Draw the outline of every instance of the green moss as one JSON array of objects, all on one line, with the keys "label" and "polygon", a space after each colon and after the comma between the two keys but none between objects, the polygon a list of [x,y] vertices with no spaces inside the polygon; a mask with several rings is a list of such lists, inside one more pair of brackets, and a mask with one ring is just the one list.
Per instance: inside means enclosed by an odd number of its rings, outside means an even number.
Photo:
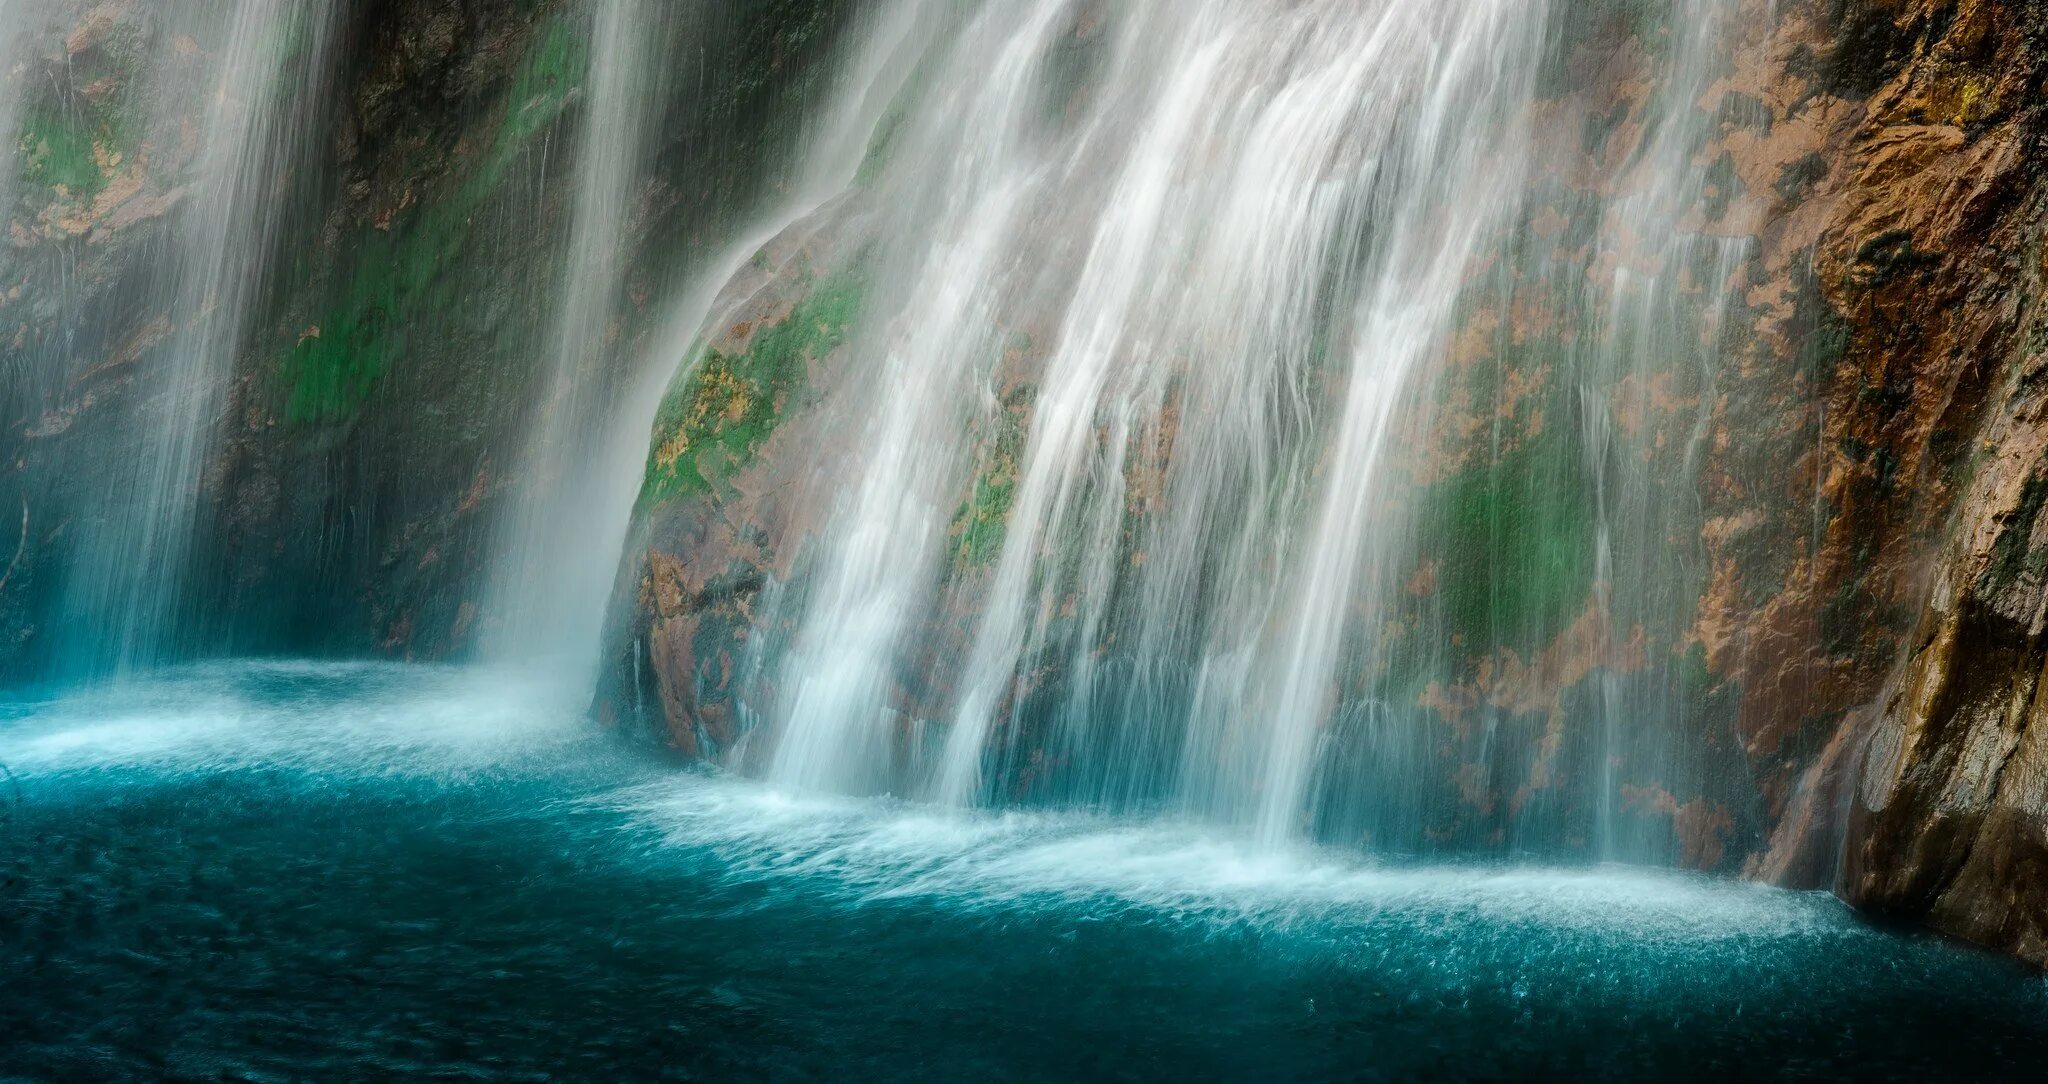
[{"label": "green moss", "polygon": [[757,330],[743,353],[731,355],[710,349],[664,399],[655,422],[654,443],[640,499],[642,505],[708,493],[747,464],[787,414],[792,397],[806,387],[809,362],[826,357],[843,342],[858,317],[865,285],[857,275],[843,274],[819,282],[782,322]]},{"label": "green moss", "polygon": [[320,318],[287,353],[281,365],[288,420],[297,423],[331,422],[351,416],[406,351],[406,330],[420,314],[456,308],[449,276],[471,238],[471,219],[494,196],[527,144],[560,117],[584,72],[588,46],[569,19],[555,19],[541,32],[509,88],[490,146],[450,194],[422,205],[386,229],[366,229],[358,236],[351,273]]},{"label": "green moss", "polygon": [[44,110],[32,113],[26,120],[19,140],[23,178],[32,184],[47,188],[81,202],[89,202],[105,188],[108,180],[99,159],[119,154],[116,133],[109,118],[80,115],[68,111]]},{"label": "green moss", "polygon": [[1494,644],[1547,642],[1584,608],[1593,584],[1592,507],[1583,474],[1576,462],[1560,460],[1564,442],[1554,449],[1534,448],[1513,451],[1489,468],[1464,472],[1436,485],[1428,495],[1438,543],[1438,583],[1447,630],[1475,654]]},{"label": "green moss", "polygon": [[146,51],[140,23],[120,18],[91,49],[67,57],[63,79],[35,80],[20,88],[26,95],[15,137],[19,175],[32,198],[39,188],[56,198],[83,205],[96,199],[116,174],[129,168],[143,142],[149,110],[135,107],[134,78],[153,62]]},{"label": "green moss", "polygon": [[46,187],[63,189],[87,199],[105,183],[94,159],[92,135],[84,126],[67,123],[67,118],[48,112],[31,116],[25,126],[20,142],[26,180]]},{"label": "green moss", "polygon": [[361,403],[404,351],[407,308],[431,280],[427,245],[416,235],[402,242],[382,232],[368,231],[357,246],[357,273],[350,278],[345,296],[330,309],[322,321],[306,331],[285,361],[290,390],[286,415],[294,422],[327,421],[347,416]]},{"label": "green moss", "polygon": [[565,102],[583,80],[588,64],[588,42],[569,20],[557,18],[549,24],[527,56],[510,89],[483,181],[494,188],[497,177],[525,142],[549,127],[560,113]]},{"label": "green moss", "polygon": [[949,530],[955,541],[954,555],[958,564],[969,568],[985,566],[1000,555],[1015,494],[1026,435],[1028,390],[1020,389],[1010,394],[981,444],[978,466],[968,497],[956,511]]}]

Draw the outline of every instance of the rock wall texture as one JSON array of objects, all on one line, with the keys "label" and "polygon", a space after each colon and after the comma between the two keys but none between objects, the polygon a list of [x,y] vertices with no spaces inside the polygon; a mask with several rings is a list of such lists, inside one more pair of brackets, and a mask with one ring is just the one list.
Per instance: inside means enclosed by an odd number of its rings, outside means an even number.
[{"label": "rock wall texture", "polygon": [[[1829,742],[1849,757],[1841,892],[1851,901],[2048,962],[2048,730],[2037,724],[2048,550],[2041,518],[2048,482],[2043,316],[2044,83],[2048,11],[2036,3],[1922,3],[1870,12],[1885,59],[1853,143],[1855,173],[1820,264],[1838,283],[1832,301],[1853,328],[1837,384],[1843,440],[1862,439],[1896,457],[1897,467],[1872,459],[1836,484],[1887,529],[1844,530],[1838,579],[1881,588],[1890,607],[1910,614],[1882,644],[1894,646],[1882,690],[1850,712]],[[1851,545],[1897,552],[1896,568],[1860,569]]]},{"label": "rock wall texture", "polygon": [[[2044,9],[2033,3],[1824,4],[1785,13],[1774,35],[1747,50],[1736,74],[1782,129],[1736,156],[1751,189],[1776,181],[1763,237],[1767,275],[1751,295],[1814,290],[1823,305],[1804,314],[1797,300],[1758,313],[1755,365],[1738,386],[1756,402],[1786,403],[1739,416],[1751,434],[1818,429],[1810,450],[1755,458],[1756,442],[1731,435],[1725,476],[1704,486],[1711,514],[1731,529],[1708,532],[1714,571],[1699,616],[1711,668],[1740,687],[1735,726],[1757,774],[1769,838],[1747,861],[1751,873],[1797,884],[1834,887],[1850,901],[2048,962],[2048,883],[2040,877],[2048,809],[2042,802],[2040,734],[2027,728],[2039,659],[2041,587],[2034,575],[2038,474],[2048,462],[2040,428]],[[1772,554],[1781,573],[1760,591],[1744,549]],[[1789,380],[1815,381],[1807,395],[1786,395]]]}]

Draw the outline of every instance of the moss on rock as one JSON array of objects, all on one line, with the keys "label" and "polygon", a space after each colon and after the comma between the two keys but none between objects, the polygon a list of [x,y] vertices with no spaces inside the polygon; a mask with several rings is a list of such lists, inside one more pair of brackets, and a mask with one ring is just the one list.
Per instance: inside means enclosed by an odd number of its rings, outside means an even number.
[{"label": "moss on rock", "polygon": [[756,330],[742,352],[731,354],[707,347],[698,363],[665,397],[655,422],[654,443],[640,499],[642,505],[708,493],[746,465],[788,412],[792,399],[807,385],[809,364],[828,355],[841,344],[858,318],[865,285],[857,274],[847,273],[822,279],[780,322]]},{"label": "moss on rock", "polygon": [[1008,517],[1014,501],[1025,440],[1028,392],[1020,389],[1007,398],[981,443],[977,469],[968,495],[952,517],[949,534],[954,540],[954,558],[958,564],[970,568],[986,566],[1001,553]]},{"label": "moss on rock", "polygon": [[406,352],[407,329],[421,312],[445,309],[457,303],[450,272],[472,236],[472,219],[495,195],[524,148],[559,119],[582,79],[588,61],[588,44],[569,18],[556,18],[537,36],[510,87],[488,149],[450,195],[425,203],[399,220],[362,230],[353,248],[353,271],[319,320],[304,331],[281,363],[288,420],[297,423],[332,422],[350,417]]},{"label": "moss on rock", "polygon": [[1591,499],[1580,471],[1559,465],[1538,446],[1509,453],[1489,467],[1464,471],[1438,484],[1430,496],[1441,543],[1436,559],[1446,629],[1469,649],[1510,642],[1545,643],[1585,607],[1594,579]]}]

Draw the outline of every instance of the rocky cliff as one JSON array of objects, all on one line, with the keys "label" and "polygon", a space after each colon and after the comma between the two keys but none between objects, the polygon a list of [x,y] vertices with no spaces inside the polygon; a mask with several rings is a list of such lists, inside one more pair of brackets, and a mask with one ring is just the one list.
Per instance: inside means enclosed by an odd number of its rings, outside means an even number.
[{"label": "rocky cliff", "polygon": [[[2027,740],[2042,595],[2030,572],[2036,477],[2045,460],[2037,424],[2040,365],[2043,10],[2030,3],[1851,3],[1792,10],[1738,62],[1737,87],[1765,103],[1778,133],[1736,149],[1738,173],[1769,193],[1763,273],[1751,296],[1785,295],[1770,273],[1820,300],[1758,315],[1747,393],[1786,407],[1726,419],[1728,468],[1705,486],[1713,574],[1699,613],[1710,670],[1738,688],[1733,724],[1758,777],[1766,838],[1747,863],[1755,875],[1836,889],[1852,902],[2047,961],[2048,892],[2040,876],[2048,810],[2042,803],[2040,735]],[[1811,430],[1813,446],[1761,457],[1753,434]]]},{"label": "rocky cliff", "polygon": [[1831,490],[1868,511],[1831,532],[1832,580],[1875,597],[1870,609],[1885,622],[1883,684],[1860,683],[1828,746],[1843,751],[1844,854],[1837,887],[1850,901],[2048,962],[2048,732],[2033,723],[2042,664],[2043,548],[2040,520],[2048,468],[2043,419],[2043,84],[2048,11],[2035,3],[1902,4],[1860,13],[1871,27],[1870,94],[1852,140],[1846,190],[1818,264],[1849,332],[1831,398],[1840,448],[1872,450],[1862,463],[1834,463]]}]

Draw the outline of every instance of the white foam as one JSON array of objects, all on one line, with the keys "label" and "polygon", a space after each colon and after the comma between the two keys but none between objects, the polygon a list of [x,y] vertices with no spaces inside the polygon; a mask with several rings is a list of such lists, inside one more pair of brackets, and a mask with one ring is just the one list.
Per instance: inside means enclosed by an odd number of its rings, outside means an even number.
[{"label": "white foam", "polygon": [[734,880],[797,878],[856,903],[921,897],[967,908],[1052,904],[1086,912],[1135,908],[1200,919],[1273,923],[1351,921],[1428,927],[1446,924],[1535,925],[1688,940],[1797,935],[1850,928],[1832,900],[1727,879],[1613,866],[1583,868],[1388,865],[1329,848],[1272,848],[1198,824],[1042,812],[971,813],[898,802],[793,794],[733,778],[692,776],[628,788],[605,800],[656,832],[664,847],[714,854]]},{"label": "white foam", "polygon": [[170,774],[276,767],[364,775],[463,773],[544,759],[569,747],[598,740],[593,728],[550,679],[530,670],[467,669],[372,663],[244,662],[210,664],[10,710],[11,721],[0,727],[0,761],[21,777],[67,773],[146,770]]},{"label": "white foam", "polygon": [[536,779],[585,780],[561,791],[572,802],[593,783],[610,789],[580,801],[614,812],[649,844],[649,861],[709,859],[723,876],[852,906],[919,900],[958,909],[1060,909],[1077,917],[1137,911],[1192,921],[1357,930],[1545,929],[1686,942],[1837,933],[1858,930],[1831,900],[1729,880],[1620,867],[1417,866],[1377,863],[1357,852],[1305,846],[1273,847],[1196,822],[1040,811],[979,812],[883,799],[856,799],[781,789],[724,775],[674,772],[648,781],[646,760],[619,756],[558,685],[530,671],[333,663],[235,663],[193,668],[161,679],[0,711],[0,760],[22,779],[131,772],[159,778],[274,767],[323,777],[456,779],[509,772]]}]

